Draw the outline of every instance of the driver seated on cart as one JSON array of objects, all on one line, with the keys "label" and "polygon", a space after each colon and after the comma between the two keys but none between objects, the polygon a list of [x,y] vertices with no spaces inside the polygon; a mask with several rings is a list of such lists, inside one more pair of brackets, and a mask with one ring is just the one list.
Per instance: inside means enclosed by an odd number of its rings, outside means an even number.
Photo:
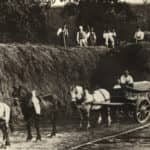
[{"label": "driver seated on cart", "polygon": [[123,74],[121,75],[119,80],[118,81],[120,85],[122,88],[129,87],[133,87],[133,85],[134,81],[132,76],[130,74],[128,70],[125,70]]}]

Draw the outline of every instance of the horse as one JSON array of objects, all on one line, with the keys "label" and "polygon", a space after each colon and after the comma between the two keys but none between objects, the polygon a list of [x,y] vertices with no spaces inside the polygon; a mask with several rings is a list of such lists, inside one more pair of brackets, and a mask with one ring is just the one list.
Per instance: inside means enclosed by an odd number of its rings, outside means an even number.
[{"label": "horse", "polygon": [[18,99],[24,119],[26,123],[27,135],[26,141],[28,141],[32,140],[31,124],[33,120],[33,122],[35,126],[36,132],[36,141],[40,140],[41,142],[41,136],[39,124],[40,124],[40,118],[43,114],[47,114],[51,119],[52,123],[52,130],[50,134],[47,135],[51,137],[52,137],[56,135],[56,125],[57,113],[59,104],[60,104],[57,96],[55,95],[50,94],[46,96],[43,97],[37,96],[36,91],[34,90],[31,92],[27,90],[28,89],[22,86],[18,86],[20,87],[13,87],[13,90],[12,95],[14,98],[18,98]]},{"label": "horse", "polygon": [[12,112],[10,106],[3,102],[0,102],[0,129],[2,130],[3,138],[2,147],[7,146],[11,145],[10,144],[9,135],[9,127],[10,129],[13,133],[12,118]]},{"label": "horse", "polygon": [[[80,128],[84,127],[83,126],[83,121],[84,117],[83,116],[83,112],[87,113],[86,114],[87,120],[87,124],[86,128],[89,129],[91,126],[90,121],[91,111],[94,110],[99,110],[98,124],[100,124],[102,120],[101,114],[101,110],[103,107],[103,106],[98,104],[103,103],[110,103],[110,101],[111,97],[109,92],[105,89],[97,89],[91,94],[88,89],[86,89],[79,85],[75,85],[77,86],[71,87],[71,92],[70,90],[71,96],[71,98],[73,105],[74,103],[79,113],[80,117]],[[110,109],[111,108],[107,107],[107,122],[109,127],[111,124],[111,120]]]}]

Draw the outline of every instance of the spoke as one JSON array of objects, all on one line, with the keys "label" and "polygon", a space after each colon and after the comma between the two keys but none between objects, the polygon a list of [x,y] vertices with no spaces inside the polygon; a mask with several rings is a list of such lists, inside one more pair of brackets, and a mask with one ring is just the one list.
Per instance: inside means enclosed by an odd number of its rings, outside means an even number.
[{"label": "spoke", "polygon": [[148,109],[147,111],[144,112],[148,114],[150,113],[150,112]]},{"label": "spoke", "polygon": [[141,112],[141,120],[143,120],[144,116],[143,112]]},{"label": "spoke", "polygon": [[137,118],[139,118],[140,120],[141,116],[141,112],[138,112],[137,114]]},{"label": "spoke", "polygon": [[138,111],[137,116],[140,120],[143,120],[144,117],[145,119],[144,114],[143,112],[139,112]]},{"label": "spoke", "polygon": [[145,117],[148,117],[149,115],[149,111],[145,111],[144,114]]},{"label": "spoke", "polygon": [[150,110],[150,106],[148,105],[144,107],[147,109],[145,110]]}]

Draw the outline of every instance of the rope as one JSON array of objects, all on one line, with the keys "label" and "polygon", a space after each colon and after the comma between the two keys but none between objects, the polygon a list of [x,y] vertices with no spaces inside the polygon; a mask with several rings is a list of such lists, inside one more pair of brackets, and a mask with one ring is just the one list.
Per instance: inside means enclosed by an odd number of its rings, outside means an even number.
[{"label": "rope", "polygon": [[123,131],[119,133],[104,137],[96,139],[92,141],[85,143],[84,143],[80,145],[78,145],[74,147],[70,148],[70,150],[77,150],[83,147],[94,144],[94,143],[101,142],[105,140],[107,140],[118,137],[124,135],[129,134],[138,130],[143,130],[141,129],[148,128],[150,125],[150,123],[147,124],[142,126],[141,126],[131,129],[124,131]]}]

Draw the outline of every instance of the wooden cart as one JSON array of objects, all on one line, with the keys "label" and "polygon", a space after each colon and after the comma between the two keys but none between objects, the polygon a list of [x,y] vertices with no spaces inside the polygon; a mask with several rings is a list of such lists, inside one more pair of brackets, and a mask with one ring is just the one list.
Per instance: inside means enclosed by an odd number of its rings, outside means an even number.
[{"label": "wooden cart", "polygon": [[150,116],[150,82],[148,81],[142,81],[138,82],[135,82],[133,86],[134,87],[128,87],[122,88],[118,85],[114,86],[113,90],[112,91],[112,100],[110,104],[109,103],[109,107],[114,106],[123,106],[124,109],[129,116],[131,116],[131,115],[135,118],[137,122],[142,124],[147,122],[149,120]]}]

